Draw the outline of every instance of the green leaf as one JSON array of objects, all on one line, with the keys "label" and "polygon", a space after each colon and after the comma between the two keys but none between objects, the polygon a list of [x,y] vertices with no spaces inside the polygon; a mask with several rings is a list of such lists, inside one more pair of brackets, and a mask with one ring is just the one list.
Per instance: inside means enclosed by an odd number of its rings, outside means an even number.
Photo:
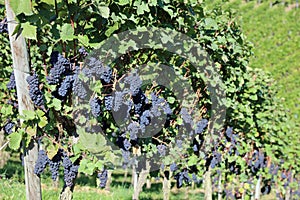
[{"label": "green leaf", "polygon": [[61,101],[58,99],[54,98],[53,101],[54,108],[56,111],[60,111],[61,109]]},{"label": "green leaf", "polygon": [[[55,0],[40,0],[40,1],[50,5],[55,5]],[[57,4],[62,2],[62,0],[56,0]]]},{"label": "green leaf", "polygon": [[109,26],[109,28],[105,31],[105,35],[108,37],[110,37],[113,32],[117,30],[118,30],[119,26],[119,24],[118,23],[114,23],[114,25],[113,26]]},{"label": "green leaf", "polygon": [[173,104],[174,103],[176,99],[173,97],[167,97],[167,101],[171,104]]},{"label": "green leaf", "polygon": [[35,111],[29,110],[23,110],[23,116],[25,120],[32,120],[36,119],[36,115]]},{"label": "green leaf", "polygon": [[10,143],[9,142],[9,147],[14,150],[15,150],[19,149],[23,134],[22,135],[22,131],[18,132],[15,132],[9,135]]},{"label": "green leaf", "polygon": [[100,133],[97,134],[93,133],[93,134],[85,132],[85,129],[83,128],[79,129],[78,130],[78,134],[80,135],[79,140],[80,146],[81,144],[83,148],[93,153],[100,154],[101,154],[111,149],[111,147],[110,146],[106,144],[106,138]]},{"label": "green leaf", "polygon": [[130,0],[120,0],[117,2],[116,3],[122,6],[128,4],[130,4]]},{"label": "green leaf", "polygon": [[98,6],[98,8],[100,12],[100,14],[102,17],[107,19],[109,17],[110,11],[109,7],[105,6]]},{"label": "green leaf", "polygon": [[42,116],[44,117],[41,117],[39,123],[38,121],[38,126],[41,128],[45,127],[48,123],[48,120],[46,116]]},{"label": "green leaf", "polygon": [[31,23],[27,22],[23,24],[22,25],[22,29],[23,27],[22,33],[23,37],[30,39],[32,39],[36,40],[37,38],[36,39],[37,33],[37,27],[35,26],[29,24]]},{"label": "green leaf", "polygon": [[80,166],[79,167],[78,172],[82,172],[85,173],[85,170],[89,161],[90,160],[84,159],[83,158],[80,162]]},{"label": "green leaf", "polygon": [[89,46],[89,39],[87,35],[78,35],[77,37],[80,43],[84,45],[85,46]]},{"label": "green leaf", "polygon": [[144,14],[145,11],[149,12],[150,11],[148,6],[149,5],[143,2],[142,1],[140,5],[137,5],[137,14],[140,15]]},{"label": "green leaf", "polygon": [[205,24],[207,27],[208,28],[213,28],[217,29],[218,27],[217,23],[214,19],[210,18],[206,18],[205,20]]},{"label": "green leaf", "polygon": [[20,15],[18,14],[24,13],[25,15],[29,15],[33,14],[31,7],[31,0],[10,0],[10,5],[15,14],[16,15]]},{"label": "green leaf", "polygon": [[61,38],[63,41],[72,40],[74,39],[74,30],[72,26],[70,25],[72,24],[64,24],[61,29]]}]

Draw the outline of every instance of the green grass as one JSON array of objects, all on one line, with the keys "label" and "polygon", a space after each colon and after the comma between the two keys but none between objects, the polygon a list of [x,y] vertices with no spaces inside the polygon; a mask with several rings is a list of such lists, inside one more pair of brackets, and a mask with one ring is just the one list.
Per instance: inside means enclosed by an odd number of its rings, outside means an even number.
[{"label": "green grass", "polygon": [[[95,187],[78,185],[74,187],[73,200],[92,200],[96,199],[103,200],[121,200],[132,199],[133,188],[119,185],[114,185],[114,183],[109,191],[100,189]],[[13,179],[0,179],[0,200],[25,200],[25,185]],[[183,189],[176,190],[173,189],[171,194],[170,199],[180,199],[199,200],[203,199],[203,194],[198,190],[192,190],[189,188],[181,188]],[[140,196],[140,200],[153,199],[163,199],[161,188],[161,184],[155,184],[149,189],[144,189]],[[47,180],[47,184],[42,184],[42,198],[48,200],[57,200],[60,193],[61,187],[56,188],[48,184],[52,182]]]},{"label": "green grass", "polygon": [[242,29],[243,33],[247,36],[248,40],[252,42],[254,46],[254,55],[250,61],[250,67],[255,68],[260,68],[271,73],[276,81],[279,90],[278,97],[283,97],[285,100],[284,104],[289,109],[290,115],[295,122],[299,124],[300,120],[300,61],[300,9],[291,9],[287,11],[287,7],[281,4],[271,7],[269,5],[270,1],[265,1],[258,5],[255,0],[247,3],[243,0],[232,0],[225,3],[220,0],[216,0],[214,1],[206,1],[207,7],[212,8],[221,3],[221,4],[224,9],[231,9],[236,12],[235,16]]},{"label": "green grass", "polygon": [[[130,183],[131,179],[130,173],[126,179],[124,179],[124,170],[115,170],[113,173],[110,191],[104,190],[96,187],[96,176],[86,176],[82,174],[76,179],[76,185],[74,189],[73,198],[75,200],[95,200],[93,199],[102,200],[128,200],[132,199],[133,188]],[[0,169],[0,200],[22,200],[26,198],[25,189],[23,168],[17,154],[12,154],[10,159],[4,167],[5,168]],[[42,197],[46,200],[57,200],[63,186],[63,180],[60,178],[58,185],[55,187],[51,178],[49,171],[47,170],[41,175],[42,189]],[[190,187],[180,189],[176,189],[174,181],[172,184],[172,190],[170,198],[172,200],[180,199],[199,200],[203,199],[203,193],[198,189],[193,189]],[[152,180],[152,184],[150,189],[144,188],[142,193],[140,195],[140,200],[153,199],[163,199],[162,185],[161,181]],[[63,177],[63,172],[60,170],[60,176]]]},{"label": "green grass", "polygon": [[[81,174],[76,181],[76,185],[74,189],[73,198],[75,200],[131,200],[133,189],[130,184],[131,177],[130,174],[124,180],[124,170],[115,170],[113,173],[112,183],[109,191],[98,188],[96,186],[95,176],[85,176]],[[25,191],[24,177],[23,168],[18,158],[17,154],[12,154],[11,158],[4,167],[5,168],[0,169],[0,200],[25,200],[26,196]],[[178,189],[175,187],[175,183],[173,180],[170,198],[172,200],[200,200],[204,199],[203,190],[189,186]],[[57,186],[55,186],[50,178],[50,174],[47,170],[41,177],[42,185],[42,198],[46,200],[57,200],[63,186],[63,181],[61,178]],[[152,179],[150,189],[144,188],[140,195],[140,200],[162,200],[163,198],[162,186],[161,181],[156,181]],[[271,195],[263,196],[262,200],[274,200],[276,195],[272,194]],[[62,172],[60,176],[62,178]]]}]

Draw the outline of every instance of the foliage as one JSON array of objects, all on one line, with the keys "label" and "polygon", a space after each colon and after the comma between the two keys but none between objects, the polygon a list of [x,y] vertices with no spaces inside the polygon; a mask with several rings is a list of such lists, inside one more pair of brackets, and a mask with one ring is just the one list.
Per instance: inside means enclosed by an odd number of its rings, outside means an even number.
[{"label": "foliage", "polygon": [[[8,105],[3,107],[1,119],[9,118],[17,123],[18,118],[24,119],[23,127],[18,127],[10,136],[10,149],[19,149],[22,138],[27,146],[31,140],[40,140],[44,145],[50,160],[62,149],[67,152],[73,163],[80,163],[79,171],[90,175],[121,164],[117,156],[138,149],[150,156],[157,153],[164,154],[161,145],[168,146],[168,155],[162,159],[161,171],[168,172],[171,164],[175,161],[177,168],[174,173],[181,185],[183,179],[189,185],[191,173],[195,175],[197,183],[207,171],[211,170],[213,178],[221,176],[224,184],[234,181],[237,185],[231,184],[225,188],[226,194],[240,195],[245,192],[250,195],[251,187],[259,174],[265,179],[271,179],[278,184],[284,184],[279,173],[270,176],[269,171],[271,164],[278,166],[285,173],[297,174],[300,167],[291,162],[291,158],[299,158],[299,151],[295,148],[290,149],[286,148],[292,138],[285,137],[290,130],[287,117],[275,94],[271,79],[262,72],[248,68],[249,59],[252,54],[250,44],[240,30],[231,12],[226,12],[220,9],[205,10],[202,4],[195,2],[171,1],[152,1],[148,4],[144,1],[58,1],[24,1],[19,4],[13,1],[12,6],[17,15],[19,22],[18,28],[30,44],[30,63],[35,79],[35,91],[43,94],[44,104],[37,104],[34,111],[27,111],[24,116],[16,116],[16,108]],[[93,55],[85,56],[113,34],[129,30],[134,35],[134,29],[146,27],[159,27],[185,34],[193,39],[208,52],[215,65],[207,65],[208,72],[213,66],[220,75],[225,87],[212,76],[210,80],[226,91],[226,117],[225,124],[218,124],[219,137],[210,139],[210,130],[201,119],[210,119],[213,115],[211,98],[212,93],[205,85],[207,77],[193,66],[193,61],[162,49],[149,49],[126,51],[128,47],[138,46],[133,40],[120,46],[121,57],[106,65],[105,58],[99,58],[104,61],[96,64],[97,69],[84,68]],[[133,73],[124,78],[126,74],[136,67],[150,62],[170,65],[178,73],[174,83],[184,77],[201,98],[197,98],[196,105],[189,110],[184,110],[170,89],[151,83],[143,87]],[[129,104],[128,114],[137,118],[125,130],[119,127],[111,112],[103,103],[106,97],[119,88],[123,90],[125,83],[130,85],[130,92],[120,93],[121,97],[126,94],[135,105]],[[138,120],[146,110],[150,116],[160,112],[151,112],[152,107],[169,115],[164,128],[151,138],[137,138],[136,126],[147,125],[147,120]],[[75,91],[78,78],[85,84],[88,79],[100,75],[100,80],[85,94],[95,99],[85,107],[84,114],[79,112],[79,118],[74,117],[75,103],[71,90]],[[179,128],[185,124],[191,124],[191,132],[196,133],[193,143],[186,143],[191,137],[177,139]],[[76,128],[74,121],[78,119],[79,123],[100,124],[105,133],[101,135],[99,130],[88,131],[84,128]],[[202,108],[201,117],[193,124],[189,111],[194,112],[196,107]],[[174,35],[161,36],[162,43],[168,43]],[[113,150],[108,142],[119,144],[121,150]],[[196,123],[201,131],[194,131]],[[87,50],[86,55],[82,49],[82,45]],[[82,102],[78,94],[77,102]],[[138,103],[143,105],[138,110]],[[118,99],[114,98],[115,106]],[[116,105],[113,110],[119,110]],[[205,149],[205,155],[200,150]],[[92,104],[92,113],[89,111]],[[110,140],[105,140],[104,135]]]}]

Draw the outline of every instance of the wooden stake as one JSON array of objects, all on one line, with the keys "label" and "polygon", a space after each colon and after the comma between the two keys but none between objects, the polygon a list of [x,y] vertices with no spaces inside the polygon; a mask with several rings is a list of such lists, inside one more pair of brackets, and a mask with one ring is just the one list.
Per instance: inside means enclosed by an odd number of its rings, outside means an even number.
[{"label": "wooden stake", "polygon": [[[34,106],[31,101],[29,94],[28,85],[26,79],[29,75],[30,71],[28,54],[25,39],[22,35],[18,35],[18,37],[11,35],[14,31],[17,24],[15,19],[15,15],[13,11],[10,6],[9,0],[6,0],[5,3],[7,16],[9,37],[12,55],[14,71],[16,83],[16,88],[18,99],[19,114],[22,115],[24,110],[34,110]],[[28,148],[25,149],[25,146],[23,146],[24,150],[24,166],[25,174],[26,196],[26,200],[40,200],[42,195],[41,194],[41,189],[40,178],[34,174],[34,166],[38,156],[38,144],[35,142],[31,142]],[[23,122],[21,119],[21,123]]]}]

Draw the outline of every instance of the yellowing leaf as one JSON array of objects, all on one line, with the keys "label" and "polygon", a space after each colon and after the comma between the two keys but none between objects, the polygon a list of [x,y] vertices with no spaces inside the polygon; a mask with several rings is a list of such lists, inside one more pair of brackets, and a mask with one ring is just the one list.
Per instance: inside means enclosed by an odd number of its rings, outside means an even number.
[{"label": "yellowing leaf", "polygon": [[47,154],[49,159],[51,159],[56,155],[58,150],[58,146],[56,145],[50,144],[47,148]]},{"label": "yellowing leaf", "polygon": [[27,127],[26,131],[28,135],[33,136],[35,136],[37,132],[37,131],[36,127],[32,127],[31,126]]}]

